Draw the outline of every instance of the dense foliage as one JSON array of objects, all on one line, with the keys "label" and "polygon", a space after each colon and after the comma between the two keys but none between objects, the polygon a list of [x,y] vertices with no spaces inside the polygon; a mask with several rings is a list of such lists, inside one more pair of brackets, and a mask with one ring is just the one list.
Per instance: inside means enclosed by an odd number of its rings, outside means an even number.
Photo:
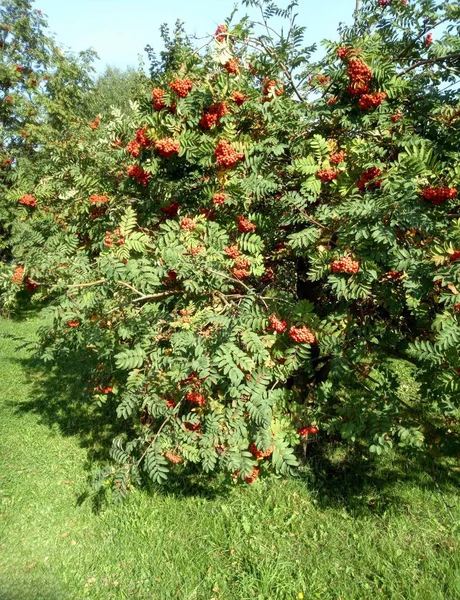
[{"label": "dense foliage", "polygon": [[[15,208],[10,289],[19,289],[25,281],[38,297],[52,298],[53,326],[43,331],[43,354],[48,361],[56,356],[85,354],[93,364],[89,401],[114,407],[117,417],[126,421],[126,434],[113,441],[114,465],[101,473],[101,483],[110,471],[120,493],[144,476],[161,483],[170,469],[199,465],[206,472],[220,469],[251,484],[266,467],[285,474],[298,464],[293,449],[321,431],[350,440],[367,441],[372,452],[380,453],[392,445],[449,457],[458,450],[460,378],[460,297],[459,130],[460,8],[456,2],[366,0],[352,27],[340,29],[340,41],[326,43],[326,58],[315,64],[310,58],[313,47],[303,48],[304,29],[295,23],[295,1],[284,11],[267,2],[247,0],[242,4],[261,7],[261,25],[246,19],[221,25],[205,47],[197,51],[179,26],[158,60],[152,55],[151,79],[136,99],[135,114],[108,114],[79,134],[71,147],[57,144],[40,180],[28,188],[26,177],[7,196]],[[402,399],[391,361],[395,358],[410,361],[421,392],[412,403]],[[278,35],[270,25],[271,17],[287,18],[290,26]]]}]

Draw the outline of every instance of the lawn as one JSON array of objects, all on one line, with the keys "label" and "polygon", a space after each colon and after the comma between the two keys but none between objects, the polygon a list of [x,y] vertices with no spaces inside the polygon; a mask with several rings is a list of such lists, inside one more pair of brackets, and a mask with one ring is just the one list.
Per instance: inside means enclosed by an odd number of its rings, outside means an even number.
[{"label": "lawn", "polygon": [[2,320],[0,326],[0,599],[4,600],[116,599],[245,600],[311,599],[338,600],[395,599],[406,600],[454,600],[460,597],[460,509],[455,482],[438,472],[429,474],[414,462],[396,456],[375,464],[342,451],[325,458],[314,445],[310,451],[313,457],[296,480],[267,479],[250,486],[229,488],[215,484],[190,486],[190,482],[176,482],[171,490],[133,492],[123,505],[111,504],[96,512],[91,501],[78,502],[85,487],[91,461],[99,455],[102,447],[93,431],[103,440],[111,433],[76,400],[73,384],[82,385],[78,377],[39,367],[31,358],[31,342],[41,321],[40,315],[30,314],[20,321]]}]

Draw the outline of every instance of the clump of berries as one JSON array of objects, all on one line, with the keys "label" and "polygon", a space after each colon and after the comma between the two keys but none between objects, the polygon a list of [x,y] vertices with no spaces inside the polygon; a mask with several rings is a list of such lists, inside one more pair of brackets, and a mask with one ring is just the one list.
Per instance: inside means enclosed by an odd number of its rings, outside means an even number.
[{"label": "clump of berries", "polygon": [[152,146],[153,145],[153,141],[148,137],[147,133],[147,129],[146,127],[142,127],[142,128],[137,129],[135,135],[135,141],[142,147],[148,148]]},{"label": "clump of berries", "polygon": [[216,159],[218,164],[223,167],[227,168],[231,168],[235,166],[239,161],[244,160],[244,153],[238,153],[232,145],[231,143],[226,140],[220,140],[217,145],[215,152]]},{"label": "clump of berries", "polygon": [[14,268],[13,275],[11,278],[11,282],[15,284],[21,283],[24,277],[24,266],[20,265]]},{"label": "clump of berries", "polygon": [[384,92],[377,92],[373,94],[366,94],[362,95],[358,102],[358,105],[361,110],[373,110],[382,104],[383,101],[387,98],[387,94]]},{"label": "clump of berries", "polygon": [[159,88],[154,88],[152,91],[152,97],[154,109],[158,111],[161,110],[166,107],[166,105],[163,100],[164,94],[165,96],[165,92],[163,89]]},{"label": "clump of berries", "polygon": [[247,484],[251,484],[255,482],[259,477],[260,473],[260,468],[258,467],[254,467],[250,475],[245,477],[244,479]]},{"label": "clump of berries", "polygon": [[332,272],[337,273],[342,272],[351,274],[355,274],[359,271],[360,265],[359,261],[353,259],[349,256],[345,256],[336,260],[331,263],[331,268]]},{"label": "clump of berries", "polygon": [[25,194],[18,200],[19,204],[32,207],[35,207],[37,203],[36,200],[35,196],[31,194]]},{"label": "clump of berries", "polygon": [[237,73],[238,69],[238,61],[234,59],[231,59],[225,63],[224,68],[231,74],[233,74]]},{"label": "clump of berries", "polygon": [[217,28],[214,35],[216,40],[219,42],[223,42],[225,38],[225,34],[227,33],[228,29],[226,25],[224,24],[220,24]]},{"label": "clump of berries", "polygon": [[333,181],[335,179],[339,176],[338,172],[332,169],[319,169],[316,174],[321,181],[326,183],[327,182]]},{"label": "clump of berries", "polygon": [[269,325],[268,329],[272,329],[274,332],[279,333],[283,333],[287,328],[287,322],[284,320],[279,319],[275,314],[271,314],[269,318]]},{"label": "clump of berries", "polygon": [[305,343],[312,344],[316,343],[317,339],[315,333],[306,326],[297,327],[293,325],[289,330],[288,336],[294,341],[298,343]]},{"label": "clump of berries", "polygon": [[349,57],[352,52],[352,48],[351,48],[347,46],[340,46],[337,50],[337,56],[342,60],[344,60]]},{"label": "clump of berries", "polygon": [[284,89],[282,86],[278,86],[278,83],[274,80],[265,79],[263,93],[265,97],[265,101],[269,100],[268,96],[272,96],[274,92],[275,96],[280,96],[284,93]]},{"label": "clump of berries", "polygon": [[230,258],[234,259],[238,257],[240,255],[240,251],[236,245],[234,245],[223,248],[223,252]]},{"label": "clump of berries", "polygon": [[183,459],[178,455],[173,452],[169,451],[168,451],[166,452],[165,453],[165,458],[170,462],[173,464],[177,464],[181,463]]},{"label": "clump of berries", "polygon": [[103,195],[100,195],[94,194],[90,196],[89,201],[90,203],[95,204],[102,204],[107,203],[109,199],[107,196]]},{"label": "clump of berries", "polygon": [[256,229],[256,225],[242,216],[237,216],[238,222],[238,229],[240,233],[254,232]]},{"label": "clump of berries", "polygon": [[232,98],[233,100],[237,105],[237,106],[241,107],[244,102],[248,100],[248,99],[242,92],[236,91],[235,91]]},{"label": "clump of berries", "polygon": [[217,192],[219,193],[214,194],[212,198],[213,203],[216,205],[221,205],[225,204],[226,200],[228,197],[228,195],[222,192]]},{"label": "clump of berries", "polygon": [[219,102],[210,106],[205,114],[201,117],[199,125],[204,129],[210,129],[214,125],[219,126],[221,118],[228,113],[228,109],[225,102]]},{"label": "clump of berries", "polygon": [[310,425],[308,426],[303,426],[299,428],[298,427],[297,433],[298,433],[300,437],[306,437],[309,435],[315,435],[319,432],[319,428],[316,426]]},{"label": "clump of berries", "polygon": [[441,205],[450,200],[457,198],[457,188],[442,187],[438,187],[430,186],[423,189],[422,194],[423,198],[428,201],[435,205]]},{"label": "clump of berries", "polygon": [[141,148],[140,144],[136,141],[134,140],[130,140],[126,146],[126,152],[135,158],[139,156]]},{"label": "clump of berries", "polygon": [[334,164],[339,164],[345,161],[345,153],[342,149],[342,151],[335,153],[330,156],[330,162]]},{"label": "clump of berries", "polygon": [[137,165],[131,165],[127,167],[127,175],[134,178],[139,183],[145,186],[148,184],[151,174],[145,171],[140,165],[136,164]]},{"label": "clump of berries", "polygon": [[350,84],[347,89],[350,94],[354,96],[359,96],[369,92],[369,84],[372,78],[372,73],[368,65],[360,58],[351,58],[348,63],[347,70],[350,80]]},{"label": "clump of berries", "polygon": [[195,221],[191,218],[187,216],[182,219],[182,220],[180,224],[181,228],[187,231],[191,231],[195,230],[196,226],[196,225]]},{"label": "clump of berries", "polygon": [[243,257],[237,257],[235,260],[234,265],[232,269],[232,274],[235,278],[240,279],[244,279],[249,277],[251,273],[249,269],[250,265],[249,261]]},{"label": "clump of berries", "polygon": [[166,218],[173,218],[177,217],[179,208],[179,203],[177,202],[173,202],[167,206],[163,207],[161,207],[161,211],[168,217]]},{"label": "clump of berries", "polygon": [[257,448],[256,444],[253,442],[249,445],[248,449],[251,454],[257,459],[259,460],[260,459],[270,457],[273,452],[273,447],[268,448],[265,452]]},{"label": "clump of berries", "polygon": [[181,98],[185,98],[189,93],[193,87],[193,82],[187,78],[183,79],[177,78],[171,82],[168,86]]},{"label": "clump of berries", "polygon": [[192,403],[196,404],[199,406],[204,406],[206,403],[206,399],[201,393],[197,392],[188,392],[186,395],[187,400]]},{"label": "clump of berries", "polygon": [[168,137],[169,138],[164,138],[157,140],[154,144],[155,148],[159,154],[161,156],[165,158],[170,158],[175,155],[177,155],[180,151],[180,144],[172,138]]},{"label": "clump of berries", "polygon": [[364,171],[361,175],[356,185],[361,192],[371,189],[374,189],[381,186],[383,180],[379,180],[376,178],[382,175],[382,171],[376,167],[371,167]]}]

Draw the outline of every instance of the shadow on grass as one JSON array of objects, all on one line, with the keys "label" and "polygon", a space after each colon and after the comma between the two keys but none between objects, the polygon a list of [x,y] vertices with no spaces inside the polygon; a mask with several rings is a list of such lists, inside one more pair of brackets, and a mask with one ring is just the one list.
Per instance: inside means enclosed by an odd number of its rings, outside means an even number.
[{"label": "shadow on grass", "polygon": [[[386,458],[369,456],[366,450],[356,445],[351,447],[339,442],[320,438],[317,443],[308,444],[308,457],[301,472],[306,484],[321,506],[344,509],[356,518],[370,514],[383,515],[388,509],[404,511],[409,510],[399,496],[399,483],[408,483],[425,489],[436,490],[443,496],[442,488],[449,489],[460,484],[460,477],[448,473],[421,457],[409,457],[396,454]],[[118,418],[116,414],[116,398],[109,395],[105,404],[97,405],[88,390],[91,386],[90,378],[95,366],[94,358],[88,354],[82,353],[71,358],[64,357],[51,368],[35,358],[19,359],[30,379],[32,387],[30,399],[14,406],[18,412],[31,412],[39,415],[40,422],[50,427],[57,427],[62,435],[77,437],[81,446],[87,450],[87,459],[85,467],[88,472],[109,459],[109,452],[113,438],[121,434],[134,435],[134,428],[130,422]],[[145,492],[155,491],[180,497],[195,496],[211,499],[228,494],[230,486],[226,479],[203,475],[194,465],[185,475],[180,468],[172,472],[165,487],[152,487],[146,482]],[[92,504],[96,510],[101,507],[96,502]]]},{"label": "shadow on grass", "polygon": [[321,507],[344,509],[355,518],[364,517],[370,514],[382,516],[389,510],[403,512],[409,511],[410,507],[401,497],[402,484],[411,487],[438,493],[441,502],[444,506],[447,519],[453,521],[452,508],[446,501],[444,492],[458,490],[460,483],[460,475],[448,470],[437,464],[429,457],[423,455],[409,456],[394,452],[390,455],[380,457],[369,454],[365,448],[324,439],[312,445],[303,469],[303,477]]},{"label": "shadow on grass", "polygon": [[[58,428],[61,435],[76,437],[81,447],[87,450],[87,459],[84,466],[90,478],[98,467],[108,462],[113,439],[118,435],[126,434],[128,438],[137,436],[133,423],[119,418],[116,412],[118,403],[115,396],[109,394],[104,403],[98,405],[94,397],[90,392],[95,385],[91,381],[97,362],[90,354],[81,353],[70,357],[62,357],[57,364],[49,366],[36,357],[11,360],[19,362],[27,374],[31,389],[27,400],[19,403],[15,402],[14,407],[17,413],[32,413],[38,415],[40,423],[52,428]],[[225,494],[229,487],[229,483],[201,473],[197,466],[191,465],[186,474],[179,468],[169,473],[167,486],[151,486],[147,480],[143,488],[147,494],[152,491],[179,496],[198,496],[209,499]],[[93,498],[93,508],[97,511],[104,505],[100,498]],[[84,492],[76,502],[80,505],[89,495]],[[26,341],[21,336],[9,336],[16,342]]]}]

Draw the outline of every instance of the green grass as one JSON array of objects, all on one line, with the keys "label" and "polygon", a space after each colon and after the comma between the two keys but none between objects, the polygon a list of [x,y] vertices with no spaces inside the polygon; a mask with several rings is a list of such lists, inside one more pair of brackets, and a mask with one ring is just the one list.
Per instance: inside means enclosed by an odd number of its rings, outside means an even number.
[{"label": "green grass", "polygon": [[460,598],[460,548],[457,524],[460,516],[456,486],[438,473],[434,479],[414,464],[397,458],[374,465],[350,454],[335,459],[317,456],[297,480],[266,479],[248,487],[191,486],[176,481],[172,492],[134,492],[122,506],[110,504],[105,510],[94,512],[90,502],[79,504],[78,499],[85,488],[88,464],[102,449],[92,431],[109,438],[111,431],[77,400],[73,386],[81,386],[81,380],[71,373],[44,371],[36,367],[24,342],[33,340],[41,318],[32,315],[21,321],[0,320],[0,596],[1,600],[118,599],[242,600],[257,599],[307,599],[362,600],[378,598],[408,600],[454,600]]}]

